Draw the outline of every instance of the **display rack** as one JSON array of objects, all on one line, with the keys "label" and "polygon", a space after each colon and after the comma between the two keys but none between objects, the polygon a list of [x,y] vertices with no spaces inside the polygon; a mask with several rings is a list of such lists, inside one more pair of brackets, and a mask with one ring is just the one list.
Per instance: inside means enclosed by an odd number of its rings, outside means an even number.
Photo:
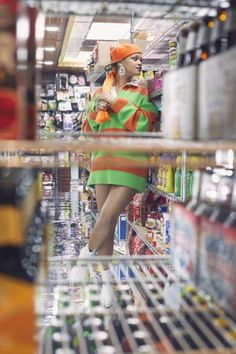
[{"label": "display rack", "polygon": [[218,150],[229,150],[236,151],[236,142],[228,140],[195,141],[190,140],[168,139],[160,138],[160,134],[151,133],[132,135],[134,134],[124,134],[115,136],[109,137],[109,134],[100,134],[96,133],[96,138],[94,138],[92,133],[87,139],[77,139],[61,140],[59,145],[57,139],[51,139],[47,141],[47,147],[44,140],[36,140],[32,141],[28,140],[0,140],[0,157],[3,158],[5,153],[6,159],[11,160],[14,156],[9,155],[12,153],[20,156],[23,154],[29,154],[29,159],[31,153],[38,155],[45,153],[50,154],[63,151],[74,152],[91,152],[99,149],[108,152],[112,152],[117,150],[126,151],[134,151],[139,152],[141,151],[149,153],[156,152],[176,152],[183,151],[201,153],[214,153]]},{"label": "display rack", "polygon": [[122,243],[124,244],[114,244],[113,248],[116,253],[122,255],[126,256],[128,255],[128,251],[127,248],[126,243]]},{"label": "display rack", "polygon": [[127,221],[131,228],[135,231],[137,235],[145,244],[151,251],[154,255],[159,255],[158,251],[149,243],[146,236],[147,236],[147,229],[144,227],[133,223],[128,220],[129,221]]},{"label": "display rack", "polygon": [[157,89],[159,90],[156,90],[150,93],[150,98],[153,98],[151,99],[156,98],[160,98],[162,95],[162,89]]},{"label": "display rack", "polygon": [[175,195],[176,194],[172,193],[165,192],[159,189],[153,185],[151,184],[147,184],[147,188],[153,192],[158,194],[159,195],[164,197],[171,201],[175,202],[179,202],[182,203],[186,201],[184,200],[180,197],[175,196]]},{"label": "display rack", "polygon": [[[105,15],[112,15],[117,16],[117,14],[130,17],[130,13],[133,12],[134,16],[141,16],[138,14],[143,13],[148,9],[150,12],[150,17],[158,19],[169,18],[181,18],[185,17],[189,18],[189,7],[195,7],[196,9],[213,8],[219,6],[220,2],[219,0],[162,0],[138,0],[134,1],[132,0],[118,1],[113,0],[106,3],[105,12],[104,9],[104,1],[82,1],[70,0],[70,6],[65,6],[65,3],[60,1],[44,0],[24,0],[25,3],[36,6],[40,5],[42,12],[56,14],[75,14],[92,16],[101,11]],[[160,12],[160,5],[162,10]]]},{"label": "display rack", "polygon": [[[168,259],[164,257],[153,257],[135,257],[129,258],[123,257],[103,258],[99,259],[94,256],[93,267],[90,261],[81,260],[81,264],[87,264],[91,273],[95,268],[98,273],[105,267],[109,267],[111,274],[109,284],[113,287],[114,298],[113,307],[108,309],[100,306],[101,279],[97,277],[85,283],[68,285],[68,280],[59,282],[55,279],[50,281],[50,286],[55,285],[51,290],[54,312],[44,327],[40,353],[54,354],[58,348],[77,353],[120,353],[148,353],[211,354],[216,353],[233,354],[236,350],[235,334],[236,330],[236,322],[230,315],[225,313],[206,295],[200,292],[192,286],[184,284],[173,271]],[[54,264],[60,264],[59,260]],[[74,260],[67,260],[71,263]]]}]

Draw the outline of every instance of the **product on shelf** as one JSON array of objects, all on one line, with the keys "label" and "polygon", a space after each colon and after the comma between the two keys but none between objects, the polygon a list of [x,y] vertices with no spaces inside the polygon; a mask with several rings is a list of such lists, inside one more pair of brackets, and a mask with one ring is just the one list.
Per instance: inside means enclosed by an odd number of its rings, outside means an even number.
[{"label": "product on shelf", "polygon": [[[179,50],[181,52],[177,69],[165,75],[163,90],[163,113],[162,115],[164,136],[169,138],[198,140],[221,139],[234,139],[236,135],[236,128],[234,116],[234,97],[236,77],[235,56],[235,2],[231,0],[229,8],[224,7],[218,8],[216,16],[214,18],[208,15],[204,16],[198,23],[194,23],[189,26],[184,55],[181,42]],[[184,46],[185,39],[181,34],[182,41]]]},{"label": "product on shelf", "polygon": [[[87,86],[79,86],[79,81],[75,84],[67,83],[68,74],[65,73],[61,74],[56,74],[56,84],[51,80],[43,83],[41,89],[40,97],[42,102],[38,102],[39,111],[41,111],[41,114],[38,125],[43,131],[47,132],[66,131],[66,132],[79,131],[83,122],[85,111],[87,98],[88,98],[90,88]],[[80,83],[82,83],[81,79]]]},{"label": "product on shelf", "polygon": [[[165,354],[176,352],[221,351],[227,353],[227,349],[234,352],[236,344],[234,335],[235,331],[235,321],[231,315],[224,313],[220,307],[207,295],[192,285],[185,284],[171,269],[169,264],[162,260],[150,256],[142,260],[134,260],[125,258],[109,263],[112,275],[109,281],[113,289],[115,300],[112,310],[100,307],[100,297],[101,281],[99,277],[96,282],[83,284],[82,289],[79,285],[73,289],[64,285],[56,285],[52,291],[54,313],[48,320],[46,329],[43,333],[43,338],[40,342],[40,350],[52,354],[64,349],[69,353],[77,352],[102,353],[128,353],[132,354],[140,352],[149,354],[158,351]],[[94,261],[95,269],[102,269],[104,262]],[[58,279],[54,278],[52,283],[57,284]]]},{"label": "product on shelf", "polygon": [[181,67],[184,65],[185,51],[188,34],[189,29],[188,28],[187,26],[184,26],[179,32],[177,35],[177,58],[176,63],[177,67]]},{"label": "product on shelf", "polygon": [[175,40],[171,40],[171,42],[170,40],[168,44],[169,46],[169,58],[168,62],[169,68],[170,70],[174,70],[176,67],[176,63],[177,55],[176,51],[177,43]]},{"label": "product on shelf", "polygon": [[122,213],[119,217],[116,225],[114,241],[115,243],[120,244],[126,242],[127,231],[126,218],[126,214]]},{"label": "product on shelf", "polygon": [[226,34],[227,36],[225,22],[227,21],[228,17],[228,9],[223,7],[221,7],[217,9],[217,13],[214,27],[211,33],[210,42],[210,46],[209,44],[210,49],[209,52],[210,56],[213,56],[227,49],[227,39]]},{"label": "product on shelf", "polygon": [[[26,137],[27,123],[26,119],[27,115],[26,96],[26,79],[25,70],[19,70],[18,68],[19,64],[17,60],[17,51],[25,50],[26,44],[26,38],[25,37],[18,38],[17,28],[23,20],[29,25],[28,18],[24,14],[24,9],[21,5],[21,0],[10,0],[6,2],[1,2],[0,7],[1,17],[5,20],[1,22],[0,29],[0,42],[2,50],[2,54],[0,60],[0,70],[1,74],[0,81],[0,139],[22,139]],[[22,59],[22,66],[27,66],[26,59]]]},{"label": "product on shelf", "polygon": [[236,264],[235,229],[227,222],[232,214],[231,210],[235,207],[235,178],[227,176],[227,170],[220,172],[216,170],[211,173],[195,173],[193,192],[193,199],[186,207],[178,205],[173,209],[173,229],[172,258],[175,269],[186,279],[195,281],[200,287],[208,293],[224,308],[229,311],[235,311],[236,307],[235,298],[236,294],[234,269]]},{"label": "product on shelf", "polygon": [[189,26],[184,57],[183,61],[184,65],[166,74],[164,78],[162,108],[162,117],[163,121],[162,126],[165,137],[171,138],[194,139],[196,136],[196,114],[197,66],[193,64],[193,59],[195,46],[199,25],[198,23],[194,22]]}]

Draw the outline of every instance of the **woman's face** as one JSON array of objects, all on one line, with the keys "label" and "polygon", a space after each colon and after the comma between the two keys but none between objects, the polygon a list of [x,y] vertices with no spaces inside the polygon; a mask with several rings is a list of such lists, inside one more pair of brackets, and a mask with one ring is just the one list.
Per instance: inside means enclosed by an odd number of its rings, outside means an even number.
[{"label": "woman's face", "polygon": [[123,60],[121,63],[125,69],[128,76],[139,76],[142,68],[142,59],[141,54],[137,53],[135,54],[133,54]]}]

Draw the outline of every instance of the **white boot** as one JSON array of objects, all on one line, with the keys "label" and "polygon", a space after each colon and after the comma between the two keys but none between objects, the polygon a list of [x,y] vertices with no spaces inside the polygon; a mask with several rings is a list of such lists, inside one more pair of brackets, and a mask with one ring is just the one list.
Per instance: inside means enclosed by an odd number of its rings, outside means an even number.
[{"label": "white boot", "polygon": [[114,295],[112,286],[110,282],[112,277],[110,271],[108,270],[104,270],[106,271],[101,271],[103,283],[100,296],[101,305],[107,308],[111,307],[113,302]]},{"label": "white boot", "polygon": [[[85,262],[84,264],[82,261],[77,263],[79,264],[75,266],[71,269],[69,277],[69,280],[71,284],[83,282],[85,281],[88,275],[88,264]],[[93,251],[89,251],[88,244],[82,248],[80,253],[79,258],[89,258],[93,255]]]}]

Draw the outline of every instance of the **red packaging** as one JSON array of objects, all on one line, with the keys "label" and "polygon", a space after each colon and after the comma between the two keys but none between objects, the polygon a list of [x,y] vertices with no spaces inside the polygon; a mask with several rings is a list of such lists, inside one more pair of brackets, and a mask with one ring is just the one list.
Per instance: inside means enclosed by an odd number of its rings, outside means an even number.
[{"label": "red packaging", "polygon": [[[20,22],[20,8],[21,2],[17,0],[10,0],[6,1],[0,0],[0,7],[1,19],[5,19],[0,22],[0,39],[1,53],[5,54],[0,56],[0,139],[19,139],[24,137],[26,110],[26,103],[25,78],[20,75],[20,62],[17,66],[17,47],[23,48],[23,39],[21,40],[17,38],[17,17]],[[23,37],[24,31],[21,31]],[[18,56],[18,62],[19,60],[19,54]]]}]

